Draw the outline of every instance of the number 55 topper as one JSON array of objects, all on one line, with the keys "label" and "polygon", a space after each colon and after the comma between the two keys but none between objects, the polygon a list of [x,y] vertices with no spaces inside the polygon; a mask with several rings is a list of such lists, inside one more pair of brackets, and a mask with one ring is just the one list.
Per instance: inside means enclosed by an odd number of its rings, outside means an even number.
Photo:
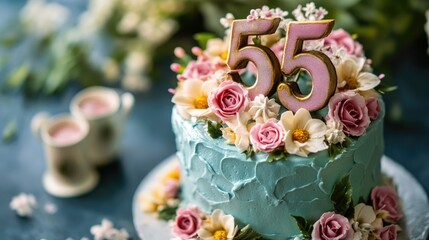
[{"label": "number 55 topper", "polygon": [[[251,86],[245,86],[249,91],[249,96],[251,100],[259,94],[269,96],[277,92],[279,100],[284,107],[294,112],[301,108],[305,108],[309,111],[316,111],[324,107],[328,104],[329,100],[335,92],[337,84],[337,77],[334,65],[326,55],[318,51],[303,51],[302,47],[304,40],[314,40],[323,38],[329,35],[332,30],[334,24],[334,20],[328,20],[297,22],[290,22],[287,29],[284,50],[281,64],[271,49],[265,46],[252,44],[248,44],[248,40],[249,36],[256,36],[272,34],[275,32],[280,22],[279,18],[271,19],[257,19],[252,21],[242,20],[236,20],[232,23],[230,43],[228,53],[227,64],[231,70],[236,70],[245,68],[250,60],[257,67],[257,75],[255,83]],[[312,79],[312,87],[311,92],[307,95],[302,94],[296,82],[282,82],[282,74],[286,76],[290,76],[298,73],[300,69],[305,69],[310,75]],[[245,85],[237,71],[231,71],[230,74],[235,81]]]}]

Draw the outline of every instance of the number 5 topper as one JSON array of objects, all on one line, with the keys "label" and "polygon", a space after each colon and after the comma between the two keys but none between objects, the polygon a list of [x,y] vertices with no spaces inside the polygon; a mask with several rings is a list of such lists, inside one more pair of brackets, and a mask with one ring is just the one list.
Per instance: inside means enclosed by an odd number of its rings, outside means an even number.
[{"label": "number 5 topper", "polygon": [[[331,96],[335,93],[337,81],[335,67],[326,55],[317,51],[312,51],[304,52],[302,49],[303,41],[319,39],[327,36],[332,30],[334,24],[334,20],[329,20],[298,22],[290,22],[288,26],[281,67],[273,51],[267,47],[259,45],[248,44],[248,37],[251,35],[265,35],[274,33],[281,19],[275,18],[273,19],[259,19],[251,21],[243,20],[237,20],[233,22],[231,32],[231,38],[228,56],[227,63],[231,70],[244,69],[249,61],[253,62],[256,66],[257,70],[257,79],[253,86],[246,86],[249,91],[250,100],[260,94],[268,96],[274,93],[277,86],[277,91],[280,102],[286,108],[295,112],[300,108],[304,108],[310,111],[316,111],[326,106]],[[307,95],[302,94],[296,82],[281,83],[282,74],[289,76],[297,73],[301,68],[307,70],[313,80],[311,93]],[[234,81],[243,83],[239,75],[236,71],[231,71],[231,75]]]}]

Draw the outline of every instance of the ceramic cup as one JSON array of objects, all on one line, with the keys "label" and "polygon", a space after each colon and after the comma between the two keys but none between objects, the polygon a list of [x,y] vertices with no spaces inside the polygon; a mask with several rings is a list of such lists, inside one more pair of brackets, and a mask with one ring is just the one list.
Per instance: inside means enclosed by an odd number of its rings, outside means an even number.
[{"label": "ceramic cup", "polygon": [[96,166],[101,166],[110,163],[116,155],[118,150],[119,140],[125,125],[125,121],[134,103],[134,98],[132,94],[128,93],[124,93],[120,94],[116,91],[112,89],[104,87],[90,87],[78,93],[72,100],[70,106],[70,110],[73,116],[85,119],[89,123],[88,146],[87,150],[90,161]]},{"label": "ceramic cup", "polygon": [[72,197],[84,194],[96,187],[99,178],[98,175],[89,162],[85,154],[85,147],[89,129],[89,125],[85,120],[77,118],[67,114],[50,117],[47,113],[40,113],[32,118],[32,127],[33,133],[41,139],[44,145],[45,154],[47,165],[47,169],[43,178],[43,184],[46,191],[51,194],[58,197]]}]

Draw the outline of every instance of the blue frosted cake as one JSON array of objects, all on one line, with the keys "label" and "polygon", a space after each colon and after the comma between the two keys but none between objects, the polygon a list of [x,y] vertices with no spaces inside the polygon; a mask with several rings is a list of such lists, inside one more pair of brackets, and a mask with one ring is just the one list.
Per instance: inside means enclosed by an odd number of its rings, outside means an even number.
[{"label": "blue frosted cake", "polygon": [[333,30],[334,21],[323,19],[327,13],[325,9],[316,7],[311,3],[293,10],[293,19],[287,18],[288,13],[279,9],[271,9],[265,6],[251,11],[247,19],[237,20],[230,13],[220,21],[226,28],[225,38],[216,38],[210,35],[197,35],[200,45],[192,49],[194,57],[188,56],[182,48],[176,48],[175,53],[179,61],[170,67],[178,74],[178,87],[172,90],[174,107],[172,114],[172,123],[175,135],[181,175],[176,196],[181,201],[180,208],[174,213],[172,232],[178,239],[374,239],[395,239],[398,228],[394,224],[402,216],[396,192],[392,186],[381,186],[381,171],[380,163],[384,148],[383,133],[384,104],[378,90],[383,75],[375,75],[360,43],[342,29]]}]

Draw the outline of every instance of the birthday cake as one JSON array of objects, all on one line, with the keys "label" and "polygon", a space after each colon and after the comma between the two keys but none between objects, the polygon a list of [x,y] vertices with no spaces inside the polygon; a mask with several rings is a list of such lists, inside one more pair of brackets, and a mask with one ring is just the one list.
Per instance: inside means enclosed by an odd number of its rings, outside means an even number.
[{"label": "birthday cake", "polygon": [[188,56],[182,48],[176,48],[175,53],[179,60],[170,67],[178,74],[178,87],[171,90],[173,97],[172,125],[175,132],[180,172],[167,179],[157,196],[168,196],[179,201],[164,200],[150,206],[153,211],[162,211],[177,206],[172,217],[172,234],[181,239],[395,239],[398,228],[395,224],[402,215],[394,187],[382,183],[380,163],[384,148],[383,133],[384,103],[378,90],[383,75],[375,75],[360,43],[343,29],[333,30],[335,20],[323,19],[328,11],[311,3],[304,7],[300,6],[292,12],[293,18],[288,18],[288,12],[267,7],[251,10],[247,19],[237,20],[230,13],[220,21],[227,30],[224,39],[205,34],[196,36],[200,46],[191,49],[195,57]]}]

